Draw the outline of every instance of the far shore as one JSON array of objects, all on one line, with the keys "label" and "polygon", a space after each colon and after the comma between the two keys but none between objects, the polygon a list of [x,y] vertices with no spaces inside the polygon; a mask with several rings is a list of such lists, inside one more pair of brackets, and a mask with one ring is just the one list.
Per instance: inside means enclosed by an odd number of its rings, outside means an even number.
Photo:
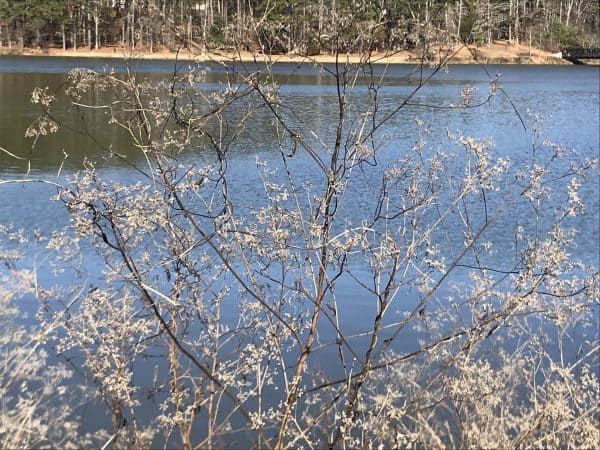
[{"label": "far shore", "polygon": [[[76,50],[72,49],[49,48],[44,50],[27,48],[17,54],[4,47],[0,47],[0,55],[48,56],[90,58],[127,58],[157,60],[179,60],[203,62],[213,61],[218,62],[256,62],[319,63],[335,63],[336,55],[324,54],[312,56],[305,56],[293,54],[269,55],[258,52],[242,51],[222,51],[216,50],[204,52],[184,50],[179,52],[167,51],[156,51],[151,53],[144,50],[134,50],[111,46],[98,49],[81,48]],[[492,45],[473,46],[459,45],[449,48],[442,48],[434,52],[430,52],[427,63],[435,63],[447,59],[447,63],[460,64],[546,64],[551,65],[571,63],[561,58],[560,53],[551,53],[525,45],[496,40]],[[415,51],[403,50],[396,52],[373,52],[368,55],[371,63],[392,64],[412,64],[424,62],[421,54]],[[355,54],[340,54],[337,59],[341,62],[357,63],[365,59],[365,55]]]}]

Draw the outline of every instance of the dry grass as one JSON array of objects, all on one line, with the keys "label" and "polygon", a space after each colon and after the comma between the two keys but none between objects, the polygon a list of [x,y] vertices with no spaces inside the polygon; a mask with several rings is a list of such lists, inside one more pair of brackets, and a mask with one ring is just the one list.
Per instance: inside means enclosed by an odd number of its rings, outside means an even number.
[{"label": "dry grass", "polygon": [[[177,59],[201,61],[229,61],[238,60],[242,61],[303,62],[331,63],[335,61],[335,55],[325,54],[309,57],[294,54],[276,55],[266,55],[244,51],[218,51],[204,52],[184,50],[178,53],[171,51],[158,51],[151,53],[141,50],[131,50],[118,47],[105,47],[97,50],[90,50],[83,48],[76,50],[71,49],[65,50],[53,48],[43,50],[35,49],[25,49],[22,55],[41,55],[65,57],[114,58],[132,57],[141,59],[164,60],[172,60]],[[554,54],[536,48],[504,41],[495,41],[491,46],[458,45],[448,48],[442,48],[435,52],[429,52],[429,58],[436,60],[448,53],[452,54],[451,63],[469,64],[481,62],[486,63],[529,64],[570,64]],[[422,61],[422,56],[418,51],[410,50],[403,50],[394,53],[386,52],[373,52],[370,58],[374,61],[393,64],[413,63]],[[355,54],[349,54],[345,57],[351,62],[359,62],[365,55]]]}]

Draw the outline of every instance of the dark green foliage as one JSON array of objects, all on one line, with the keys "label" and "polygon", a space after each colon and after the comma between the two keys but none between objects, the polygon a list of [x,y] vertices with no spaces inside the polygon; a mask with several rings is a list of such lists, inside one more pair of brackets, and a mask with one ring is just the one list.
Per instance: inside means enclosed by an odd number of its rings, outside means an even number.
[{"label": "dark green foliage", "polygon": [[312,56],[319,55],[321,52],[321,45],[318,40],[313,39],[307,44],[306,51],[306,55],[308,56]]},{"label": "dark green foliage", "polygon": [[460,36],[462,42],[470,44],[482,44],[484,40],[483,37],[483,33],[480,25],[478,8],[475,0],[463,0],[464,14],[461,21]]},{"label": "dark green foliage", "polygon": [[530,40],[553,50],[566,46],[599,46],[598,27],[600,20],[600,8],[596,0],[581,0],[582,7],[569,7],[567,0],[551,0],[547,2],[524,2],[520,0],[196,0],[0,0],[0,46],[36,46],[97,47],[120,44],[137,48],[234,48],[247,49],[260,48],[269,53],[296,53],[312,55],[335,49],[340,51],[395,50],[425,46],[450,39],[480,45],[495,39]]},{"label": "dark green foliage", "polygon": [[553,41],[557,43],[558,46],[562,48],[567,47],[580,47],[582,44],[582,33],[575,28],[562,24],[558,18],[555,18],[552,24],[551,31],[551,37]]},{"label": "dark green foliage", "polygon": [[11,29],[16,38],[19,40],[21,45],[31,45],[42,46],[47,39],[51,37],[53,32],[60,23],[62,16],[61,2],[49,0],[2,0],[0,3],[0,22]]}]

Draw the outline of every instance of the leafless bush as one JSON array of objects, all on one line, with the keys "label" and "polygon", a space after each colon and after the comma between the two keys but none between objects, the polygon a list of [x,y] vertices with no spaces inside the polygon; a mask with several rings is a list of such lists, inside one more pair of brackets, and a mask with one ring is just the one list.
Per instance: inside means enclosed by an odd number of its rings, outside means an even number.
[{"label": "leafless bush", "polygon": [[[598,424],[597,334],[598,272],[569,253],[576,234],[571,220],[585,211],[577,192],[595,169],[595,161],[575,158],[560,147],[536,140],[527,163],[518,166],[506,156],[497,156],[490,142],[448,132],[446,144],[433,146],[428,141],[429,127],[422,123],[414,147],[398,153],[383,170],[378,162],[383,126],[402,111],[430,78],[423,78],[410,95],[390,113],[379,112],[380,86],[372,74],[368,103],[353,101],[358,75],[372,72],[369,57],[355,67],[340,59],[331,73],[337,86],[337,118],[330,135],[319,135],[286,102],[269,70],[235,76],[211,95],[196,88],[205,75],[201,70],[174,74],[167,84],[83,70],[73,71],[61,95],[37,89],[32,99],[44,108],[44,116],[28,132],[35,137],[59,126],[52,109],[56,101],[68,101],[84,115],[91,109],[107,112],[108,124],[125,130],[144,163],[130,163],[140,176],[135,183],[110,182],[90,161],[56,195],[69,212],[70,225],[50,239],[46,246],[73,283],[42,296],[43,332],[62,356],[78,354],[111,415],[114,436],[108,441],[115,447],[147,447],[162,442],[184,447],[341,448],[592,446],[600,438]],[[256,161],[258,201],[252,205],[239,204],[230,187],[230,153],[258,108],[269,110],[272,120],[264,131],[278,136],[279,162]],[[365,176],[378,189],[361,217],[346,214],[355,180]],[[360,333],[347,326],[346,316],[354,306],[341,292],[340,285],[362,297],[361,306],[368,305]],[[101,274],[80,263],[79,246],[88,247],[100,263]],[[294,170],[294,158],[301,153],[310,162],[311,180],[303,180]],[[494,235],[499,226],[514,255],[500,260]],[[113,99],[102,105],[86,103],[86,93],[94,89],[106,91]],[[454,109],[475,107],[471,89],[465,88]],[[489,102],[500,88],[497,80],[491,80]],[[525,211],[529,218],[515,222],[513,212]],[[186,156],[193,150],[202,157],[192,161]],[[5,335],[3,347],[14,347]]]}]

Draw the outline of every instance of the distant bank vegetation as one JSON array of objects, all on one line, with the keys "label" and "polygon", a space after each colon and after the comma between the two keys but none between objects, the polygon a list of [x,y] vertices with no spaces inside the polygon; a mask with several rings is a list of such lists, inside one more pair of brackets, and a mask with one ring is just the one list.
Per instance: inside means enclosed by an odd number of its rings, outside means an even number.
[{"label": "distant bank vegetation", "polygon": [[83,47],[94,49],[109,46],[119,46],[149,51],[183,48],[198,50],[229,49],[260,51],[273,54],[290,53],[309,55],[328,53],[334,49],[344,51],[423,49],[430,45],[460,42],[485,45],[500,39],[553,51],[563,47],[599,47],[600,3],[595,0],[293,0],[0,0],[0,50],[20,52],[24,47],[76,49]]}]

